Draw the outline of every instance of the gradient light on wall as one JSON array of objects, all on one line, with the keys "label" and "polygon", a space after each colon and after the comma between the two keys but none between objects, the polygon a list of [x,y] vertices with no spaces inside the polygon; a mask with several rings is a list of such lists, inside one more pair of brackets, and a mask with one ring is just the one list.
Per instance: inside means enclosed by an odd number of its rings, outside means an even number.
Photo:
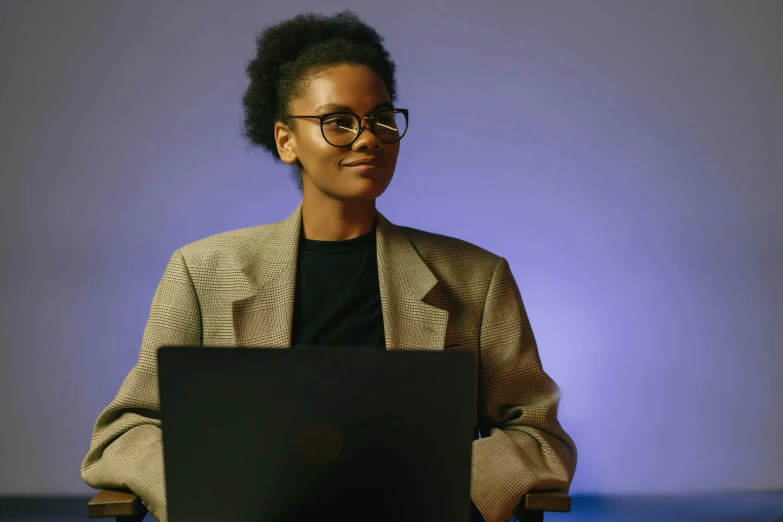
[{"label": "gradient light on wall", "polygon": [[381,31],[399,68],[400,105],[411,110],[411,129],[404,140],[396,178],[377,206],[394,222],[466,239],[506,257],[515,273],[537,335],[545,368],[563,388],[561,421],[577,441],[581,455],[573,492],[646,493],[783,488],[783,349],[783,5],[779,2],[675,1],[510,2],[344,2],[324,10],[323,2],[106,2],[94,1],[0,3],[2,225],[0,408],[0,494],[82,494],[89,491],[77,474],[97,414],[112,398],[135,361],[153,293],[170,254],[181,245],[220,231],[283,219],[295,208],[299,196],[282,166],[246,148],[239,136],[245,65],[254,52],[254,36],[263,27],[307,9],[330,13],[349,7]]}]

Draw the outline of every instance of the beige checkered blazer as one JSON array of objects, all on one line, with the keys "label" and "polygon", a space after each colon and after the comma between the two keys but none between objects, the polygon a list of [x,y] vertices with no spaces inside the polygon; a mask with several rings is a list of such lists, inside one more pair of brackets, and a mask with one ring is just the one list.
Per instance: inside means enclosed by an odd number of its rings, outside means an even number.
[{"label": "beige checkered blazer", "polygon": [[[542,369],[534,337],[516,284],[506,260],[464,241],[394,225],[377,213],[377,252],[380,288],[387,349],[466,350],[478,352],[476,422],[489,435],[473,442],[471,497],[487,522],[507,522],[524,493],[533,488],[568,490],[576,465],[576,446],[557,421],[558,388]],[[156,350],[163,345],[290,347],[301,206],[284,221],[214,235],[180,248],[172,256],[155,293],[143,337],[138,363],[128,374],[117,395],[96,420],[90,447],[81,467],[82,478],[93,487],[128,487],[142,498],[147,507],[162,521],[167,519],[157,377]]]}]

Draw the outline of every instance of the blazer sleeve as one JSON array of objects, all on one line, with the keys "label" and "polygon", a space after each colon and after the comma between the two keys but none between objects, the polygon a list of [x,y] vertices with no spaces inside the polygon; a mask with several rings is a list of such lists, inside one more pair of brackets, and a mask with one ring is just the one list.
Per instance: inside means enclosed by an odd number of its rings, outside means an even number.
[{"label": "blazer sleeve", "polygon": [[128,488],[140,497],[150,512],[162,521],[166,520],[166,504],[156,351],[163,345],[201,345],[201,317],[196,293],[182,254],[178,249],[171,257],[152,300],[149,317],[144,331],[138,362],[125,379],[113,401],[102,411],[95,424],[89,450],[82,464],[81,474],[86,483],[95,488]]},{"label": "blazer sleeve", "polygon": [[518,287],[505,259],[500,258],[494,270],[485,301],[480,336],[478,399],[478,420],[484,436],[473,442],[471,498],[486,522],[508,522],[524,494],[533,489],[554,489],[567,492],[576,469],[577,453],[574,443],[556,419],[560,394],[557,385],[543,370],[535,340]]}]

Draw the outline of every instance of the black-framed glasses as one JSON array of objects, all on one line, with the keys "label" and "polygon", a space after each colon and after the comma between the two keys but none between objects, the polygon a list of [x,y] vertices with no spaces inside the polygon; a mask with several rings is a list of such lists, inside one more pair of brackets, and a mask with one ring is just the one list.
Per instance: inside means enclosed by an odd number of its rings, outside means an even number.
[{"label": "black-framed glasses", "polygon": [[330,145],[337,147],[347,147],[353,144],[361,133],[364,119],[368,121],[369,130],[384,143],[391,144],[400,141],[407,131],[408,125],[408,109],[390,108],[379,110],[371,116],[360,117],[354,113],[345,111],[328,113],[321,115],[288,115],[292,118],[307,118],[320,120],[321,131],[324,138]]}]

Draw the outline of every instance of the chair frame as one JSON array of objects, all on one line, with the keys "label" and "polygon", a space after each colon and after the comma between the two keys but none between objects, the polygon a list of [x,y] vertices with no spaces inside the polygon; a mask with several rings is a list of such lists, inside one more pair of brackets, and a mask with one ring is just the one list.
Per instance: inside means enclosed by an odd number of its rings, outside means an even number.
[{"label": "chair frame", "polygon": [[[116,522],[141,522],[148,513],[140,498],[128,489],[103,489],[88,502],[88,518],[114,518]],[[514,513],[515,518],[520,522],[543,522],[545,512],[571,512],[571,499],[567,494],[557,491],[534,491],[526,494]]]}]

